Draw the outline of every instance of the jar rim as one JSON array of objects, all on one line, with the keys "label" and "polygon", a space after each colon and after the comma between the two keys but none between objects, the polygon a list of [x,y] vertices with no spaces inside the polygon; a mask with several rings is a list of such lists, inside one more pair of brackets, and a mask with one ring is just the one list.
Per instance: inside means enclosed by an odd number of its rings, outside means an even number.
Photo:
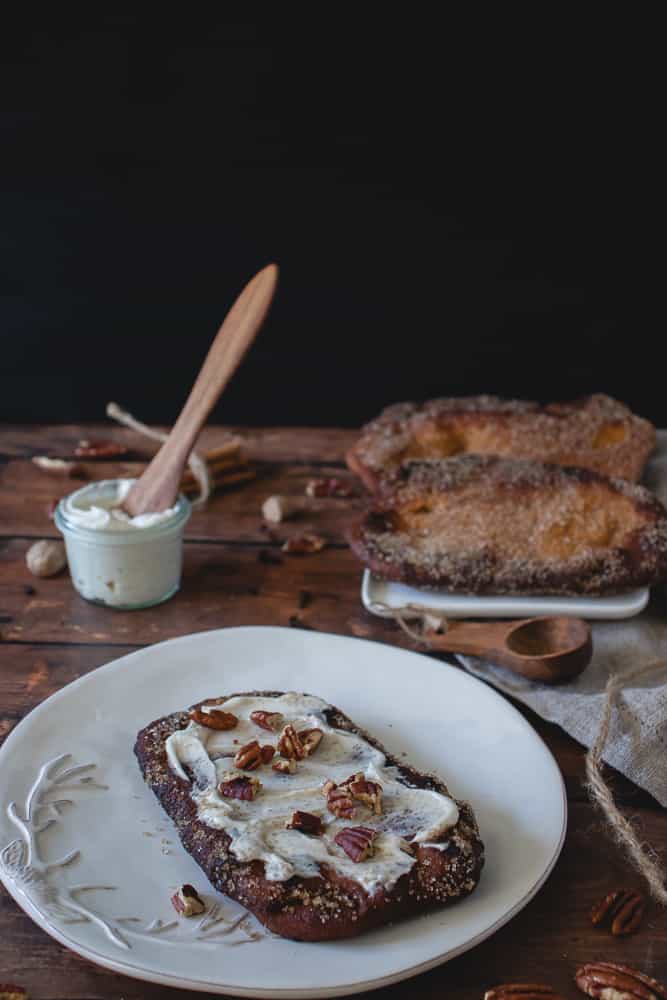
[{"label": "jar rim", "polygon": [[175,503],[173,517],[153,525],[140,528],[132,527],[110,531],[99,530],[74,523],[68,516],[65,504],[73,497],[92,486],[98,486],[101,492],[107,487],[117,483],[119,479],[96,480],[83,486],[64,497],[59,501],[54,513],[54,521],[57,528],[63,535],[67,534],[105,545],[136,543],[172,533],[181,529],[190,517],[192,510],[191,502],[183,494],[179,494]]}]

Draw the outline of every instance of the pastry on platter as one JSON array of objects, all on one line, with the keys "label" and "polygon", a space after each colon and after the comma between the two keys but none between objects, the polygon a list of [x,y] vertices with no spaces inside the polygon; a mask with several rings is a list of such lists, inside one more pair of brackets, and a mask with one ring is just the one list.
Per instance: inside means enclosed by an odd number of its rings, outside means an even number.
[{"label": "pastry on platter", "polygon": [[633,414],[627,406],[605,394],[595,394],[578,400],[541,406],[536,402],[503,399],[490,395],[435,399],[421,404],[403,403],[390,406],[362,429],[361,436],[346,456],[349,468],[359,475],[369,489],[375,491],[382,476],[407,460],[419,458],[443,458],[461,454],[491,454],[551,462],[562,465],[583,467],[606,475],[638,481],[655,443],[655,429],[651,423]]},{"label": "pastry on platter", "polygon": [[366,566],[379,578],[467,594],[519,595],[606,595],[667,580],[667,509],[643,486],[620,479],[611,479],[586,469],[494,456],[466,455],[457,458],[409,461],[380,481],[378,493],[350,533],[350,546]]}]

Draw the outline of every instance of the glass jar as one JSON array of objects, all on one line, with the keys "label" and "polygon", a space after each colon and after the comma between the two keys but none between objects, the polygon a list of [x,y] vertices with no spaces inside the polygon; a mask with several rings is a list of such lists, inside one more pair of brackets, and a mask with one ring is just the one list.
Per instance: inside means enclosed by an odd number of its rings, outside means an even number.
[{"label": "glass jar", "polygon": [[82,522],[88,513],[99,510],[101,516],[121,503],[131,484],[129,480],[103,480],[81,488],[60,501],[55,512],[55,524],[64,537],[72,582],[81,596],[94,603],[125,610],[147,608],[166,601],[178,591],[181,578],[184,527],[191,513],[191,504],[182,494],[166,515],[146,515],[123,521],[114,518],[106,527]]}]

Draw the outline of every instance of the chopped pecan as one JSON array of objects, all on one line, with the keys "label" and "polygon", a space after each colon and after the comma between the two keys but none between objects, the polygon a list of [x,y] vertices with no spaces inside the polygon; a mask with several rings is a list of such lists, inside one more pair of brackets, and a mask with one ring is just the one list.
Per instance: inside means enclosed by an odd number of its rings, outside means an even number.
[{"label": "chopped pecan", "polygon": [[278,740],[277,748],[281,756],[297,760],[302,760],[308,755],[294,726],[290,723],[284,727]]},{"label": "chopped pecan", "polygon": [[321,536],[311,533],[305,533],[303,534],[289,538],[283,543],[282,550],[288,554],[309,554],[318,552],[326,546],[326,539]]},{"label": "chopped pecan", "polygon": [[633,968],[612,962],[595,962],[586,964],[576,969],[575,982],[579,989],[595,1000],[667,1000],[667,986]]},{"label": "chopped pecan", "polygon": [[310,756],[317,748],[321,742],[324,735],[322,731],[316,728],[300,731],[298,735],[306,756]]},{"label": "chopped pecan", "polygon": [[483,1000],[563,1000],[550,986],[541,984],[527,983],[512,983],[499,985],[485,992]]},{"label": "chopped pecan", "polygon": [[280,730],[284,722],[284,718],[282,714],[278,712],[272,712],[264,710],[257,710],[250,713],[250,720],[265,730],[274,732]]},{"label": "chopped pecan", "polygon": [[324,830],[324,825],[322,820],[318,815],[298,810],[293,813],[290,821],[286,824],[286,828],[297,830],[305,834],[316,836],[320,836]]},{"label": "chopped pecan", "polygon": [[591,920],[594,926],[609,927],[613,936],[627,936],[633,933],[638,927],[643,917],[645,906],[644,897],[638,891],[631,889],[615,889],[610,892],[591,909]]},{"label": "chopped pecan", "polygon": [[188,917],[200,914],[204,912],[206,908],[205,903],[201,899],[192,885],[188,884],[183,884],[171,898],[174,908],[181,916]]},{"label": "chopped pecan", "polygon": [[328,497],[341,497],[345,498],[352,497],[357,495],[357,491],[352,483],[335,477],[319,478],[309,480],[306,485],[305,492],[307,496],[315,498]]},{"label": "chopped pecan", "polygon": [[234,729],[238,723],[238,718],[232,713],[214,709],[206,712],[196,709],[192,709],[189,714],[191,719],[198,724],[208,728],[224,731]]},{"label": "chopped pecan", "polygon": [[324,783],[321,790],[327,801],[327,807],[332,814],[339,818],[352,819],[355,815],[355,802],[351,795],[348,787],[344,785],[340,787],[330,780]]},{"label": "chopped pecan", "polygon": [[260,749],[262,761],[262,763],[266,764],[270,763],[273,758],[275,754],[275,748],[271,745],[262,745]]},{"label": "chopped pecan", "polygon": [[77,457],[89,459],[120,457],[128,453],[128,447],[113,441],[97,440],[92,441],[83,439],[79,441],[74,453]]},{"label": "chopped pecan", "polygon": [[352,797],[366,805],[376,814],[380,815],[382,812],[382,787],[379,783],[367,780],[361,771],[347,779],[342,785],[348,787]]},{"label": "chopped pecan", "polygon": [[296,761],[293,759],[287,759],[281,758],[272,764],[272,769],[278,773],[287,774],[292,774],[296,772],[297,768]]},{"label": "chopped pecan", "polygon": [[0,1000],[28,1000],[28,994],[26,989],[15,984],[2,983],[0,986]]},{"label": "chopped pecan", "polygon": [[237,799],[247,801],[253,801],[261,787],[261,782],[253,776],[238,774],[234,772],[228,772],[223,775],[219,788],[220,795],[223,797]]},{"label": "chopped pecan", "polygon": [[273,746],[261,746],[256,739],[240,747],[235,756],[234,761],[235,766],[243,770],[255,770],[263,763],[269,763],[275,752]]},{"label": "chopped pecan", "polygon": [[45,456],[34,456],[31,461],[40,469],[50,474],[65,478],[85,478],[85,470],[81,464],[73,461],[56,458],[52,458]]},{"label": "chopped pecan", "polygon": [[374,848],[374,841],[377,835],[377,831],[367,827],[360,826],[358,827],[346,827],[339,831],[334,838],[335,843],[342,848],[347,855],[356,863],[363,861],[372,856]]}]

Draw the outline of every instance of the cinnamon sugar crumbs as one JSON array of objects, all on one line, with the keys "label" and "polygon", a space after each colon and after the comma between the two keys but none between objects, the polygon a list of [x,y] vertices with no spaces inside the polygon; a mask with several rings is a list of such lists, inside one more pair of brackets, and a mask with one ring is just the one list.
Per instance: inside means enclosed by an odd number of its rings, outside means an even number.
[{"label": "cinnamon sugar crumbs", "polygon": [[619,480],[610,481],[590,472],[518,459],[470,455],[450,459],[407,462],[401,467],[392,488],[386,490],[362,522],[353,547],[378,575],[473,593],[534,593],[557,594],[606,593],[667,577],[667,511],[645,488]]},{"label": "cinnamon sugar crumbs", "polygon": [[654,444],[655,428],[620,402],[604,394],[594,394],[581,400],[544,406],[532,401],[505,399],[490,395],[430,400],[422,404],[400,403],[389,407],[365,427],[353,451],[359,463],[376,473],[396,468],[401,461],[411,458],[447,457],[461,453],[497,454],[589,468],[609,475],[638,480]]}]

